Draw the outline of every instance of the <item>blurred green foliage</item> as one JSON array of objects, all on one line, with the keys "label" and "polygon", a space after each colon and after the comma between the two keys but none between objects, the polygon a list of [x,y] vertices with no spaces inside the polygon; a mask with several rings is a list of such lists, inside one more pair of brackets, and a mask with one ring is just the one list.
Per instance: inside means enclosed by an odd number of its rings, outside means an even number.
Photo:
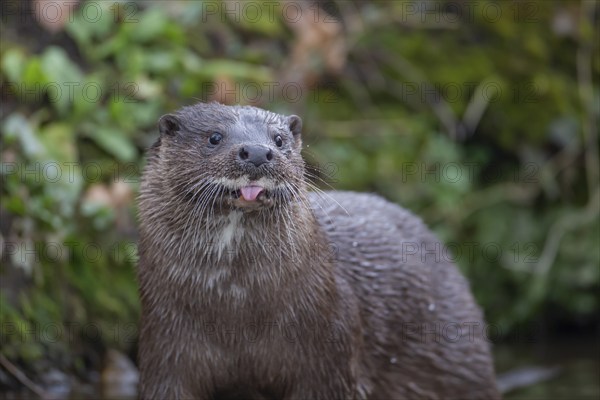
[{"label": "blurred green foliage", "polygon": [[[480,2],[479,11],[493,3],[503,15],[493,20],[480,12],[456,17],[444,2],[423,20],[407,12],[407,2],[331,2],[344,22],[342,33],[348,49],[343,68],[331,74],[318,59],[309,65],[319,78],[303,85],[305,95],[297,102],[280,95],[257,104],[275,111],[300,114],[304,118],[306,158],[321,178],[320,186],[377,192],[417,213],[438,233],[467,277],[488,319],[508,335],[516,325],[538,322],[573,325],[594,322],[598,311],[599,266],[598,185],[596,171],[598,138],[588,122],[598,118],[598,84],[583,73],[587,65],[595,77],[600,72],[596,32],[579,2],[537,2],[533,11],[509,2]],[[282,18],[246,20],[204,18],[203,2],[149,2],[130,10],[132,3],[96,2],[103,8],[100,19],[91,23],[79,13],[59,32],[36,47],[34,34],[20,36],[17,25],[4,23],[1,42],[2,128],[2,207],[4,249],[2,274],[19,284],[2,289],[0,319],[21,333],[3,331],[2,352],[12,359],[32,360],[45,355],[60,361],[84,354],[85,324],[94,324],[105,333],[96,344],[131,349],[132,341],[112,333],[118,324],[137,322],[138,305],[134,271],[133,195],[115,206],[118,181],[135,193],[145,150],[156,138],[155,120],[162,114],[202,97],[207,84],[223,81],[240,84],[276,82],[290,67],[290,55],[299,40]],[[45,340],[27,334],[43,324],[74,323],[76,337]],[[56,162],[64,171],[57,180],[44,167]],[[61,258],[46,250],[58,243],[64,248]],[[571,20],[570,30],[558,30],[556,23]],[[37,247],[44,249],[37,258],[26,252]]]}]

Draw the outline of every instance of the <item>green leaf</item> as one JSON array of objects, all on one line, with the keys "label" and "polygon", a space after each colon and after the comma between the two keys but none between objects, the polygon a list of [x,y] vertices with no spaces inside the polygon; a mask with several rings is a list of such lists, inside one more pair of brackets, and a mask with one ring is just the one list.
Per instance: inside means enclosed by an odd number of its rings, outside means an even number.
[{"label": "green leaf", "polygon": [[1,63],[2,71],[8,78],[11,81],[18,83],[20,83],[22,80],[23,71],[26,64],[26,57],[23,51],[17,48],[13,48],[6,51],[3,55]]},{"label": "green leaf", "polygon": [[22,114],[13,114],[8,117],[3,126],[4,137],[8,139],[17,138],[26,156],[31,159],[39,159],[45,157],[47,153],[46,149],[37,136],[29,122]]},{"label": "green leaf", "polygon": [[12,196],[7,199],[3,198],[2,202],[7,211],[15,215],[23,216],[26,212],[26,209],[24,201],[22,198],[16,196]]},{"label": "green leaf", "polygon": [[240,61],[224,60],[213,60],[204,62],[200,71],[202,75],[212,78],[221,75],[225,75],[237,80],[247,80],[263,82],[269,82],[275,80],[273,71],[269,68],[263,66],[239,62]]},{"label": "green leaf", "polygon": [[46,76],[42,69],[41,60],[37,57],[32,57],[26,65],[22,77],[22,83],[26,86],[24,87],[34,89],[38,94],[40,90],[38,86],[45,84],[47,80]]},{"label": "green leaf", "polygon": [[72,126],[66,123],[52,123],[44,127],[40,133],[40,141],[47,150],[47,155],[49,159],[55,160],[61,162],[73,162],[77,160],[77,156],[74,139],[74,134]]},{"label": "green leaf", "polygon": [[66,31],[79,43],[81,47],[92,53],[95,49],[91,44],[93,38],[103,39],[114,30],[115,20],[116,17],[121,11],[117,2],[95,2],[79,9],[74,18],[70,19],[65,27]]},{"label": "green leaf", "polygon": [[70,106],[73,102],[75,92],[82,90],[82,84],[83,76],[78,66],[71,61],[65,51],[61,48],[52,46],[45,51],[41,58],[41,68],[47,80],[45,87],[47,88],[49,98],[56,108],[61,114],[65,114]]},{"label": "green leaf", "polygon": [[240,26],[249,31],[252,31],[275,37],[283,32],[282,26],[278,17],[283,13],[279,12],[275,12],[269,11],[269,6],[260,2],[240,2],[241,10],[244,17],[239,19]]},{"label": "green leaf", "polygon": [[151,8],[143,14],[136,24],[123,25],[127,28],[123,32],[134,40],[141,42],[146,42],[154,39],[160,36],[167,25],[168,22],[166,13],[161,8],[155,7],[157,8]]},{"label": "green leaf", "polygon": [[110,127],[98,127],[87,133],[99,146],[120,161],[126,162],[133,161],[136,157],[137,151],[129,139],[120,130]]}]

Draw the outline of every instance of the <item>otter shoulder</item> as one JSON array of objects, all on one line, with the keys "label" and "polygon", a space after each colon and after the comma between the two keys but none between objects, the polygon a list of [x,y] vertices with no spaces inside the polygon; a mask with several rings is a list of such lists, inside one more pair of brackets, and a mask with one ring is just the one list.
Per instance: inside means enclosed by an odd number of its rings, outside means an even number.
[{"label": "otter shoulder", "polygon": [[378,231],[382,233],[399,230],[404,231],[422,230],[426,229],[421,219],[409,211],[375,194],[344,191],[329,191],[320,193],[311,192],[309,196],[313,210],[320,224],[327,230],[334,227],[348,227],[353,226],[364,231]]},{"label": "otter shoulder", "polygon": [[420,218],[409,211],[374,194],[337,191],[310,194],[313,212],[323,232],[337,254],[337,258],[341,263],[354,266],[356,270],[367,270],[386,266],[392,268],[407,264],[418,265],[422,268],[428,268],[439,262],[434,260],[425,262],[421,259],[419,251],[423,249],[437,248],[439,242]]}]

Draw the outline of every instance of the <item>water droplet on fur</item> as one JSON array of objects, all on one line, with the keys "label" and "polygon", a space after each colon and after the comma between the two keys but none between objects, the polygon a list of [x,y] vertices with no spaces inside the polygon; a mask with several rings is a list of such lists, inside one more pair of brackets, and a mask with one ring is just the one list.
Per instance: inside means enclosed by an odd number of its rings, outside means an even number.
[{"label": "water droplet on fur", "polygon": [[430,303],[432,304],[429,304],[428,309],[430,311],[434,311],[436,307],[434,303]]},{"label": "water droplet on fur", "polygon": [[390,362],[391,364],[395,364],[397,363],[397,359],[396,357],[392,357],[391,359],[390,357]]}]

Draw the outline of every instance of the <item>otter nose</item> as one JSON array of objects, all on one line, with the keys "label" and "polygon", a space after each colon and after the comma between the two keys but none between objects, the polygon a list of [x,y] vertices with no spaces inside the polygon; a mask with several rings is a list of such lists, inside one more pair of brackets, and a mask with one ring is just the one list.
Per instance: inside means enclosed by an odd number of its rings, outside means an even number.
[{"label": "otter nose", "polygon": [[245,162],[252,163],[257,167],[263,164],[271,161],[273,157],[272,151],[267,147],[262,146],[258,145],[247,145],[240,148],[238,155],[239,159]]}]

